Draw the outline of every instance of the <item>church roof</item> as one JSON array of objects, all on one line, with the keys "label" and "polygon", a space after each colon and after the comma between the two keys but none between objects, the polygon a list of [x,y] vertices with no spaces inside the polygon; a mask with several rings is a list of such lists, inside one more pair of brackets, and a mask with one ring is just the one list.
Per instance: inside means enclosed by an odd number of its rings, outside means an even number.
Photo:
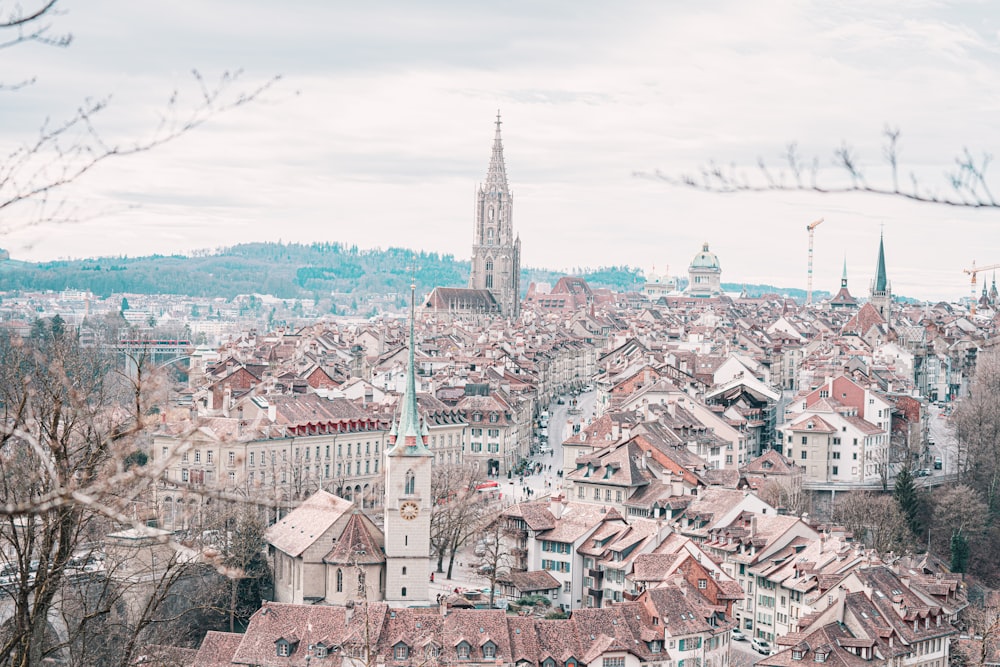
[{"label": "church roof", "polygon": [[324,562],[335,565],[353,565],[376,564],[385,562],[383,551],[366,525],[366,521],[363,514],[356,510],[349,519],[340,537],[333,548],[324,558]]},{"label": "church roof", "polygon": [[283,518],[266,530],[266,540],[277,549],[293,557],[298,557],[327,531],[333,524],[354,507],[353,503],[320,489]]}]

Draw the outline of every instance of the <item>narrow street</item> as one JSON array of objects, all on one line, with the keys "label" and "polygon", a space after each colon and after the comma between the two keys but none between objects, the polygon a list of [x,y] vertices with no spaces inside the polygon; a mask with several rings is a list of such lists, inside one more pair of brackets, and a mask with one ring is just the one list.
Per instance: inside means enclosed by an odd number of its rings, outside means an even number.
[{"label": "narrow street", "polygon": [[[931,459],[927,465],[933,475],[953,474],[958,472],[958,447],[948,417],[940,407],[932,404],[929,409],[928,438],[933,444],[929,447]],[[933,459],[936,455],[942,459],[942,470],[933,470]]]}]

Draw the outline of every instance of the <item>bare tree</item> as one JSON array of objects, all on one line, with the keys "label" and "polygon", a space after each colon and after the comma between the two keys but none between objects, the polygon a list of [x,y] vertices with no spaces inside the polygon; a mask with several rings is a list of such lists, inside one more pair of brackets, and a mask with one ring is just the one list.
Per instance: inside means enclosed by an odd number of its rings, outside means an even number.
[{"label": "bare tree", "polygon": [[[987,178],[987,171],[993,157],[988,152],[976,157],[967,147],[954,159],[953,169],[946,174],[946,187],[950,194],[941,194],[932,188],[925,187],[913,171],[907,175],[908,187],[900,186],[900,129],[887,126],[883,132],[884,141],[881,159],[890,174],[890,183],[882,185],[869,182],[866,166],[858,151],[845,141],[833,150],[831,159],[828,163],[815,156],[808,158],[801,156],[797,142],[789,143],[779,159],[780,167],[774,168],[762,157],[758,158],[755,171],[732,164],[724,166],[712,161],[700,168],[697,174],[670,175],[660,172],[634,172],[635,176],[660,180],[672,184],[718,193],[782,191],[800,191],[826,194],[837,193],[866,193],[901,198],[922,203],[971,208],[999,208],[1000,204],[992,194]],[[834,184],[823,180],[825,166],[830,166],[841,175]]]},{"label": "bare tree", "polygon": [[[97,97],[84,100],[63,120],[43,122],[36,135],[0,159],[0,209],[5,221],[0,228],[0,233],[7,233],[24,226],[78,221],[85,215],[61,194],[66,189],[103,165],[128,156],[146,152],[182,137],[221,113],[247,104],[258,98],[276,82],[274,78],[246,89],[242,87],[242,72],[225,72],[216,81],[210,81],[197,71],[192,71],[192,91],[173,90],[167,95],[162,111],[146,136],[126,141],[114,140],[101,127],[102,116],[112,103],[110,97]],[[0,4],[0,50],[30,41],[60,47],[68,46],[72,40],[69,34],[59,35],[53,33],[53,23],[59,15],[59,0],[30,0],[25,4]],[[0,91],[22,91],[34,81],[31,77],[11,83],[0,82]]]},{"label": "bare tree", "polygon": [[477,566],[477,574],[489,584],[489,607],[493,608],[497,581],[502,577],[509,575],[514,563],[514,557],[510,550],[506,520],[502,515],[491,520],[478,535],[478,545],[481,545]]},{"label": "bare tree", "polygon": [[977,361],[975,375],[968,396],[959,401],[950,422],[956,436],[963,458],[960,469],[962,480],[983,493],[991,512],[1000,511],[1000,351],[993,350],[980,354]]},{"label": "bare tree", "polygon": [[802,488],[801,475],[786,480],[773,477],[766,482],[760,490],[759,495],[762,500],[775,507],[783,510],[795,516],[812,513],[812,499],[809,492]]},{"label": "bare tree", "polygon": [[882,554],[892,551],[898,553],[909,549],[911,538],[906,518],[895,499],[891,495],[856,492],[839,495],[833,509],[833,521],[843,525],[854,534],[855,539],[863,542]]},{"label": "bare tree", "polygon": [[437,573],[443,573],[444,558],[448,558],[447,578],[451,578],[456,555],[481,528],[489,505],[476,488],[484,479],[481,472],[474,466],[457,464],[437,467],[432,482],[432,495],[434,502],[431,518],[431,548],[437,559]]},{"label": "bare tree", "polygon": [[974,643],[975,650],[974,654],[967,656],[970,660],[969,664],[981,667],[991,662],[993,656],[1000,652],[1000,607],[994,602],[993,604],[971,605],[962,611],[962,619],[966,625],[971,636],[975,638]]}]

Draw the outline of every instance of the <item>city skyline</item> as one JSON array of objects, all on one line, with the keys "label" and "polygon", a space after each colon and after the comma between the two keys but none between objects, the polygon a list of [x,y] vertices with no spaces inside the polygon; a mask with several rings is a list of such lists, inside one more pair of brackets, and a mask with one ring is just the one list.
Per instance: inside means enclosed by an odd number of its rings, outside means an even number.
[{"label": "city skyline", "polygon": [[825,218],[815,234],[813,290],[835,293],[846,257],[851,293],[865,297],[875,269],[879,235],[885,230],[887,271],[895,293],[919,298],[956,300],[970,294],[966,267],[1000,262],[1000,236],[990,232],[999,212],[913,203],[890,197],[797,193],[711,194],[635,176],[635,172],[693,173],[712,160],[754,171],[758,155],[777,168],[787,142],[798,141],[802,155],[819,157],[822,177],[833,183],[844,177],[826,166],[843,140],[858,152],[872,182],[889,183],[888,171],[880,165],[884,125],[900,127],[902,174],[915,168],[923,185],[943,194],[953,158],[967,146],[977,158],[1000,145],[992,114],[997,106],[1000,19],[976,3],[850,4],[834,9],[815,3],[723,4],[712,10],[640,2],[623,11],[597,3],[518,4],[505,8],[449,5],[292,6],[277,15],[263,3],[123,7],[66,0],[51,29],[75,36],[68,50],[27,43],[7,50],[6,85],[35,75],[34,85],[8,93],[0,150],[27,143],[45,118],[63,119],[87,97],[113,96],[99,127],[117,141],[144,135],[176,86],[182,101],[199,92],[188,71],[196,67],[212,82],[225,69],[242,69],[245,90],[279,74],[284,77],[257,102],[225,113],[170,145],[105,166],[64,193],[81,212],[73,225],[22,227],[16,211],[5,219],[0,244],[19,259],[183,253],[248,241],[341,242],[365,248],[398,246],[471,258],[474,192],[486,177],[496,112],[501,111],[508,176],[517,205],[512,227],[522,240],[522,266],[556,269],[624,265],[680,276],[705,241],[720,258],[723,281],[806,288],[807,223]]}]

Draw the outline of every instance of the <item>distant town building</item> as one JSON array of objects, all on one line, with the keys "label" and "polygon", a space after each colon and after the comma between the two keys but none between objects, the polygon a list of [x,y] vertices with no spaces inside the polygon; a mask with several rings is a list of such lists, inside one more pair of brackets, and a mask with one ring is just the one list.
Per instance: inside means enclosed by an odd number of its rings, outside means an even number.
[{"label": "distant town building", "polygon": [[709,250],[709,244],[705,242],[702,249],[693,259],[689,267],[689,284],[685,291],[687,295],[702,298],[720,297],[722,293],[721,282],[721,267],[717,256]]}]

